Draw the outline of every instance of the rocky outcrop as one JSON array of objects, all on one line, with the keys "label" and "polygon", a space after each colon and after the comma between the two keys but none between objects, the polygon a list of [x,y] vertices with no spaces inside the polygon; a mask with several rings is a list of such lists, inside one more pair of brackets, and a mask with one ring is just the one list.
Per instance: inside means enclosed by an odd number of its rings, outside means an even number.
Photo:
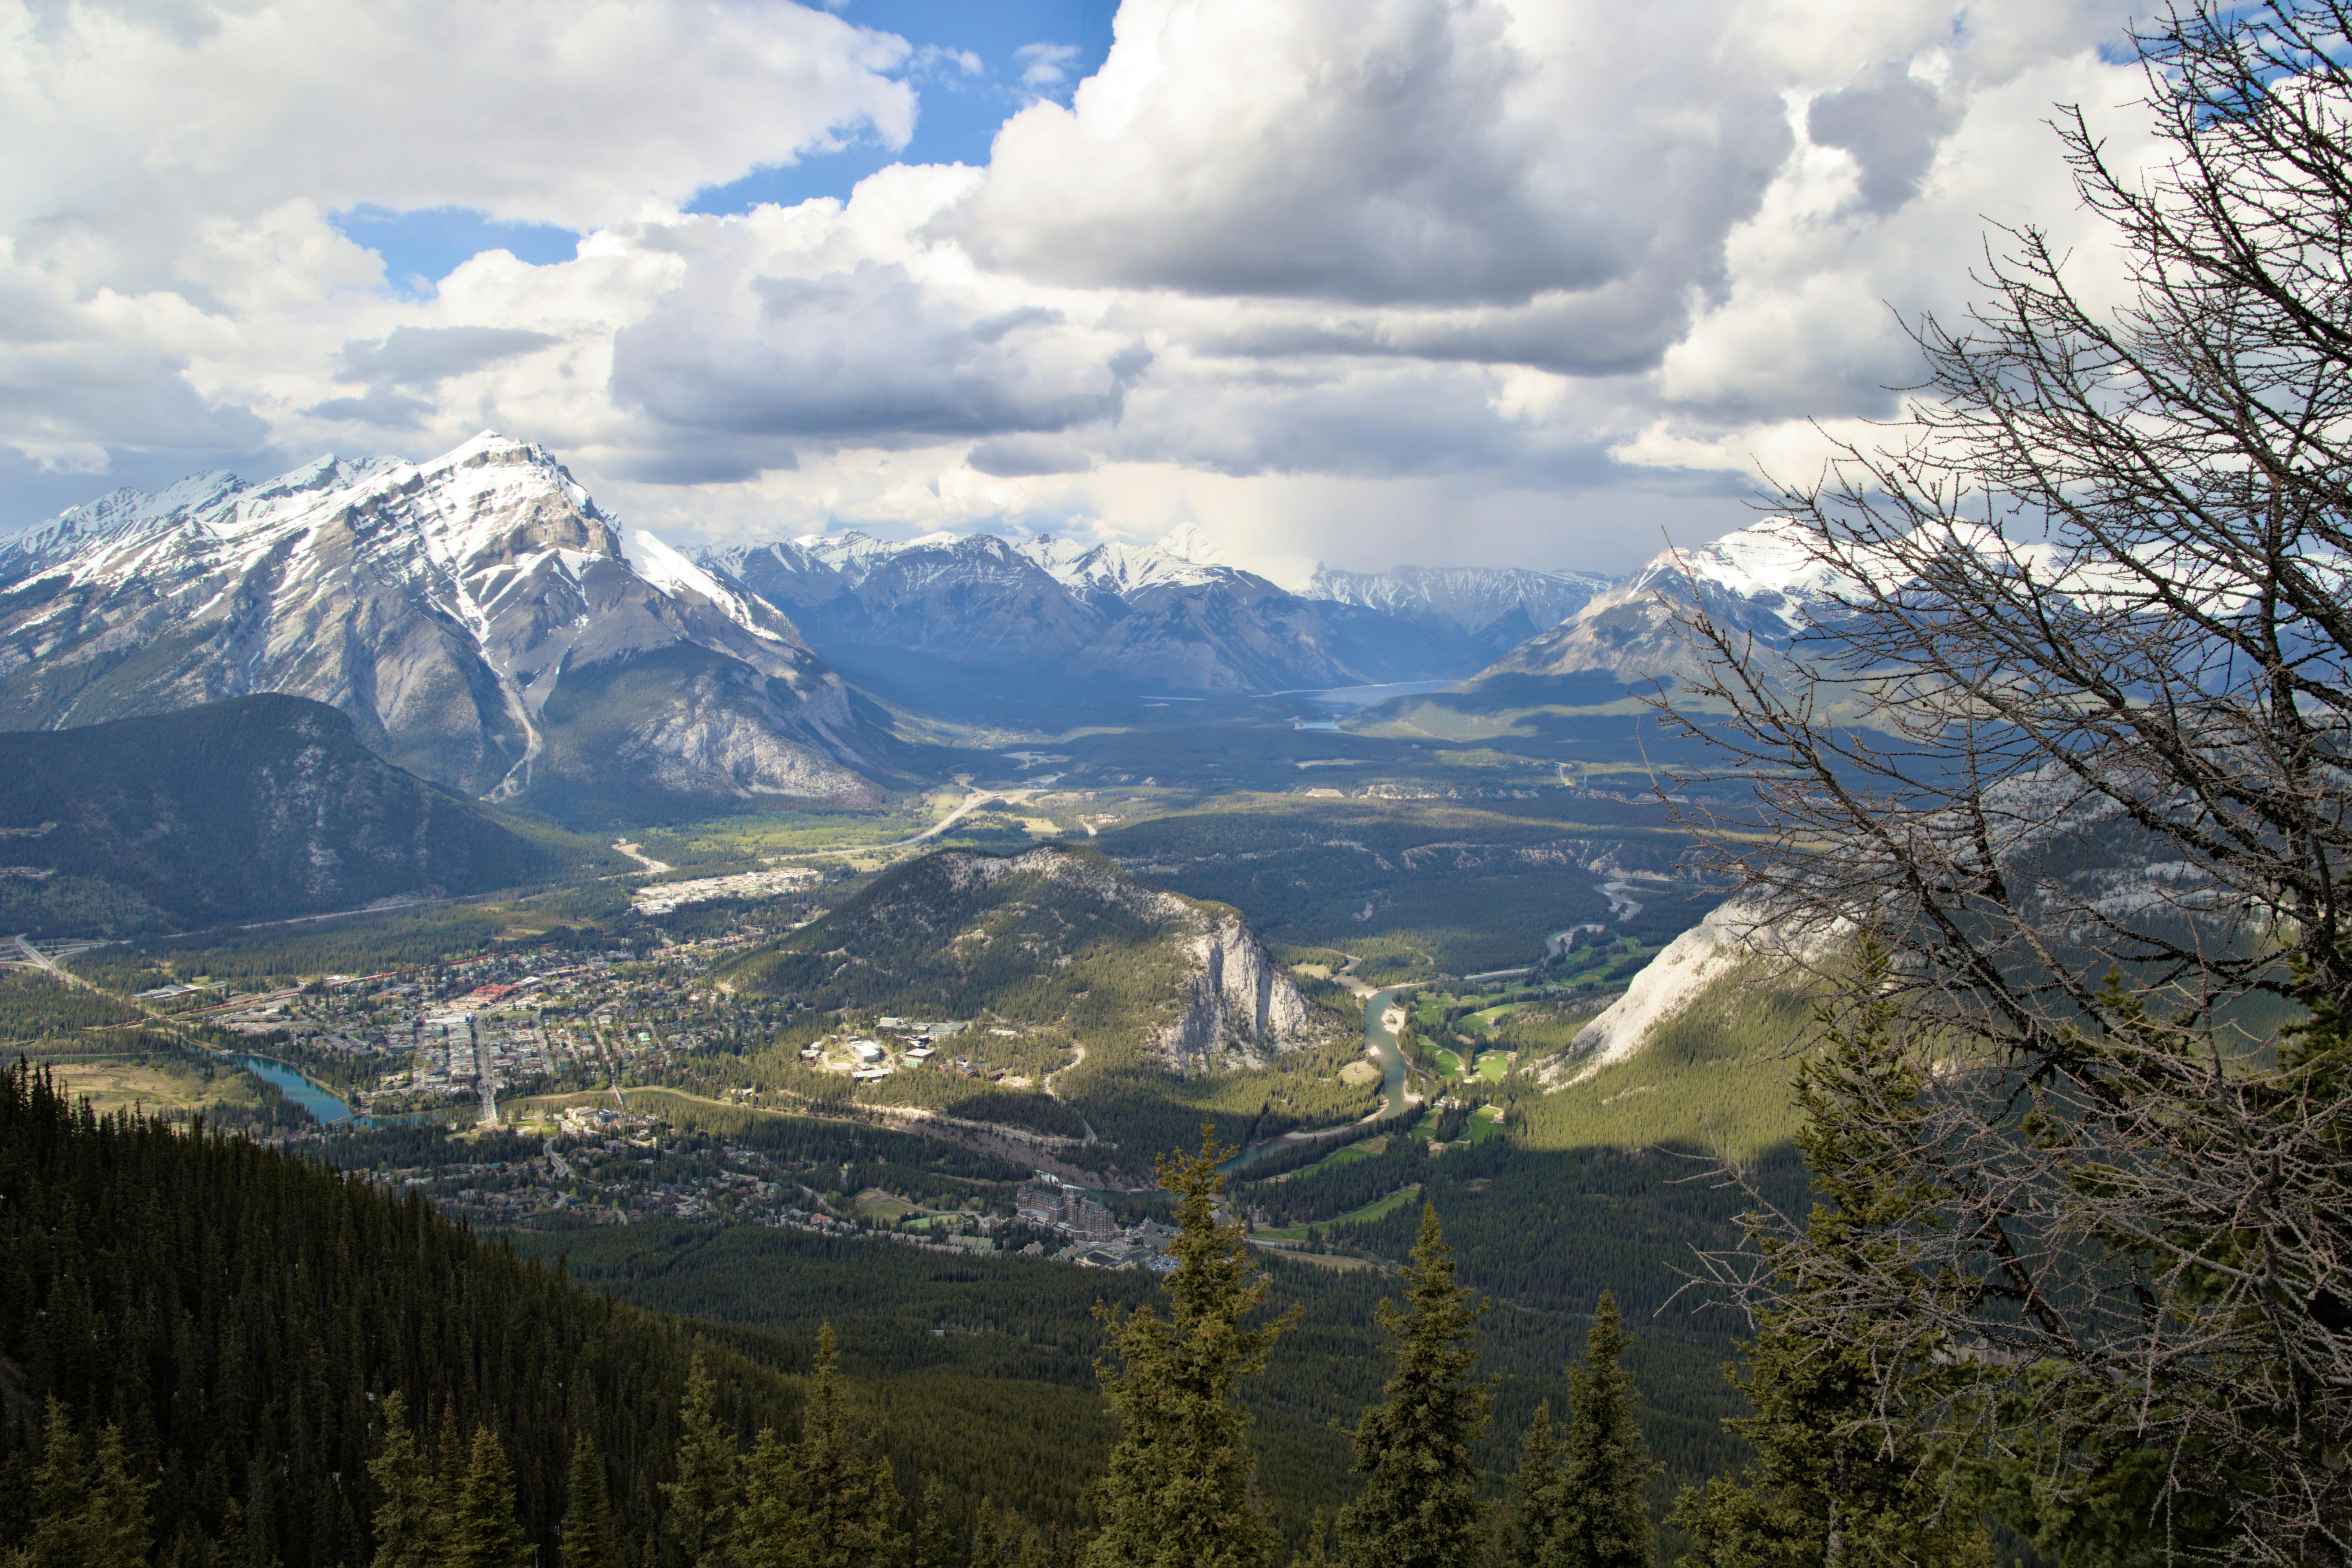
[{"label": "rocky outcrop", "polygon": [[1161,1036],[1161,1049],[1171,1068],[1189,1073],[1264,1066],[1270,1056],[1305,1044],[1309,1031],[1310,1011],[1296,985],[1242,919],[1230,914],[1212,920],[1197,914],[1206,928],[1185,943],[1194,966],[1183,1016]]}]

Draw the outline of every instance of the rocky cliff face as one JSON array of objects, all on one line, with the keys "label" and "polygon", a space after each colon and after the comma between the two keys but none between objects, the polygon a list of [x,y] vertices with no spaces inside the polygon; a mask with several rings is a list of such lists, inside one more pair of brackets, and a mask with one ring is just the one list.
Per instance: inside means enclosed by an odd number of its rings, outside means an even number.
[{"label": "rocky cliff face", "polygon": [[845,691],[784,617],[759,598],[640,534],[633,554],[613,521],[545,450],[488,433],[428,463],[326,458],[260,486],[207,474],[150,496],[121,491],[0,545],[0,728],[55,730],[257,692],[297,693],[341,709],[373,749],[417,774],[471,794],[509,797],[584,776],[700,795],[788,794],[849,802],[869,796]]},{"label": "rocky cliff face", "polygon": [[1272,1055],[1306,1044],[1311,1015],[1292,980],[1238,915],[1209,920],[1195,910],[1196,920],[1207,927],[1184,944],[1195,965],[1184,1014],[1161,1037],[1161,1048],[1170,1065],[1182,1072],[1204,1072],[1236,1067],[1261,1068]]}]

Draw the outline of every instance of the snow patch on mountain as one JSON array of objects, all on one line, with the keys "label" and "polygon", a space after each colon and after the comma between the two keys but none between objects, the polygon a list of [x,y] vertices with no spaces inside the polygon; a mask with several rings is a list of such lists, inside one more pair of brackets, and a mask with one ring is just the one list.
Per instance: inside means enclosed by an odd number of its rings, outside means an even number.
[{"label": "snow patch on mountain", "polygon": [[720,583],[712,572],[688,559],[648,531],[641,528],[634,535],[635,550],[630,560],[641,577],[674,595],[691,593],[702,596],[751,633],[782,644],[791,640],[774,627],[775,615],[753,596]]},{"label": "snow patch on mountain", "polygon": [[1562,676],[1601,670],[1632,684],[1695,678],[1706,662],[1685,640],[1677,618],[1701,609],[1719,626],[1780,647],[1813,626],[1851,584],[1813,558],[1789,521],[1772,518],[1698,548],[1669,548],[1622,584],[1593,596],[1569,618],[1518,645],[1475,679],[1524,674]]},{"label": "snow patch on mountain", "polygon": [[1163,535],[1152,547],[1157,552],[1180,561],[1203,565],[1230,565],[1230,560],[1196,521],[1188,521]]}]

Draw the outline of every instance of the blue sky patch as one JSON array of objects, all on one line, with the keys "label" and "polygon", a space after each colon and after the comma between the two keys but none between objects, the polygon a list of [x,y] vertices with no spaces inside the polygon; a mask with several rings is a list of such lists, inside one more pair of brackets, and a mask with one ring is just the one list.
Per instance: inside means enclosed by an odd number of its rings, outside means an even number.
[{"label": "blue sky patch", "polygon": [[399,211],[364,205],[331,216],[331,221],[348,238],[380,254],[385,261],[388,285],[397,292],[413,297],[430,296],[439,281],[475,254],[503,248],[525,262],[541,266],[574,258],[579,235],[556,226],[498,222],[468,208],[441,207]]},{"label": "blue sky patch", "polygon": [[849,0],[828,7],[854,25],[899,35],[915,47],[908,74],[918,93],[917,124],[910,144],[896,150],[869,140],[793,163],[756,170],[739,180],[698,193],[685,210],[710,214],[741,213],[766,202],[787,205],[820,196],[845,200],[857,182],[894,163],[985,164],[996,130],[1014,112],[1040,97],[1066,102],[1077,84],[1100,68],[1109,50],[1117,0]]}]

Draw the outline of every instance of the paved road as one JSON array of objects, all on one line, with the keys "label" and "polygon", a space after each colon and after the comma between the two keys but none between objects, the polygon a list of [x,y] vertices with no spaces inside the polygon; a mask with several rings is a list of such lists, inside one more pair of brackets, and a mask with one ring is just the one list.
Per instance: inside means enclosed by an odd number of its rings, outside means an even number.
[{"label": "paved road", "polygon": [[877,847],[886,850],[910,847],[926,841],[945,832],[956,822],[983,804],[999,799],[1009,805],[1024,805],[1041,792],[1037,787],[1006,791],[974,791],[946,818],[930,828],[911,837]]},{"label": "paved road", "polygon": [[481,1107],[479,1124],[484,1127],[496,1127],[499,1123],[499,1113],[495,1092],[496,1086],[488,1047],[477,1023],[469,1026],[475,1057]]},{"label": "paved road", "polygon": [[[100,988],[62,968],[48,955],[40,951],[24,933],[12,939],[26,961],[67,984],[99,993]],[[86,946],[76,944],[73,952],[86,951]]]}]

